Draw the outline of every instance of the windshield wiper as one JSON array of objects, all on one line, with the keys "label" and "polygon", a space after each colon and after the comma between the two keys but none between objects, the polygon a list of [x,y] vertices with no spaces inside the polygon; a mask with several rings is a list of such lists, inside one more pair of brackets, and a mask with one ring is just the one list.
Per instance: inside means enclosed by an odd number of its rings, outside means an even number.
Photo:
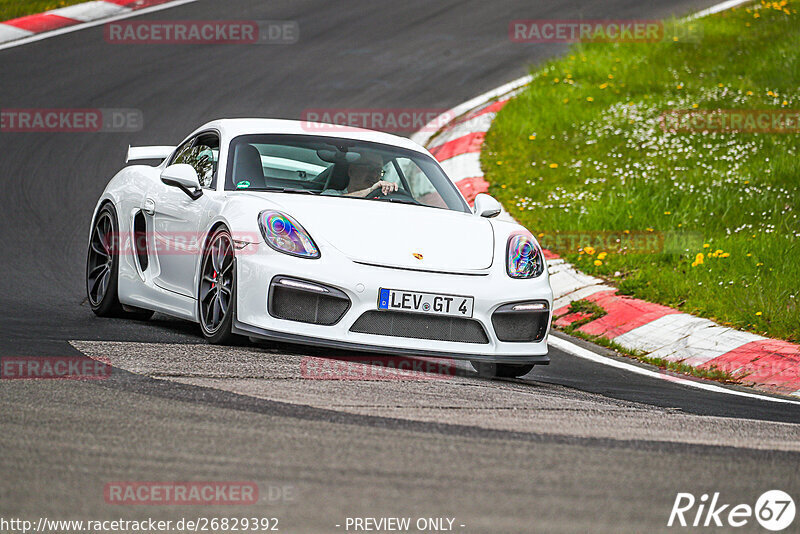
[{"label": "windshield wiper", "polygon": [[413,200],[398,199],[394,198],[378,197],[375,199],[379,200],[386,201],[393,203],[397,203],[413,205],[422,205],[420,202]]},{"label": "windshield wiper", "polygon": [[250,191],[265,192],[278,192],[283,193],[306,194],[317,194],[317,192],[315,191],[303,189],[286,188],[276,187],[264,187],[260,188],[254,189],[249,189]]}]

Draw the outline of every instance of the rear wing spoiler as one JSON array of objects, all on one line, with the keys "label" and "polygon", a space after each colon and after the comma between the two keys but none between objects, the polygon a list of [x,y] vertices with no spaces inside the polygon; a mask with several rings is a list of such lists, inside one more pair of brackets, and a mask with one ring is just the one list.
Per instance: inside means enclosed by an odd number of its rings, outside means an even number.
[{"label": "rear wing spoiler", "polygon": [[162,160],[169,156],[174,151],[176,147],[172,146],[149,146],[137,147],[129,146],[126,158],[126,163],[137,160]]}]

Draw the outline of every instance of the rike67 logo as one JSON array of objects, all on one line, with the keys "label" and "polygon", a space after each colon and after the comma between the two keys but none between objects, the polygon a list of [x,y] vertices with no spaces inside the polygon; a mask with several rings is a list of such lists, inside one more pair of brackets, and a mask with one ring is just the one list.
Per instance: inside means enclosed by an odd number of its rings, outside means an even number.
[{"label": "rike67 logo", "polygon": [[753,519],[764,528],[771,531],[780,531],[785,529],[793,523],[796,513],[795,504],[791,496],[780,490],[770,490],[762,494],[756,501],[754,506],[745,503],[735,505],[723,503],[720,499],[720,492],[715,492],[709,499],[709,494],[703,494],[698,500],[692,493],[678,493],[674,502],[669,518],[667,526],[696,527],[740,527],[750,524]]}]

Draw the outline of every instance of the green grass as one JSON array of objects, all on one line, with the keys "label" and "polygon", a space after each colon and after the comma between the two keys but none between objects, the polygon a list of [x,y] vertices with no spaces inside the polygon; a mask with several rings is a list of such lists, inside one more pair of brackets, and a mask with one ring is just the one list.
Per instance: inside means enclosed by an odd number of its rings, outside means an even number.
[{"label": "green grass", "polygon": [[86,1],[87,0],[0,0],[0,22],[27,15],[39,13],[49,10],[76,4]]},{"label": "green grass", "polygon": [[[659,126],[661,113],[676,109],[800,110],[800,1],[781,7],[770,3],[760,9],[740,8],[697,20],[703,37],[695,42],[577,44],[568,55],[542,66],[529,86],[501,110],[486,137],[481,159],[491,191],[522,224],[540,236],[540,241],[585,272],[605,278],[627,294],[709,318],[726,325],[792,341],[800,341],[800,262],[798,200],[800,191],[799,134],[751,133],[667,133]],[[607,243],[599,246],[587,235],[584,242],[563,240],[563,234],[587,231],[637,232],[662,238],[664,246],[650,252]],[[698,254],[704,254],[702,265],[696,262]]]}]

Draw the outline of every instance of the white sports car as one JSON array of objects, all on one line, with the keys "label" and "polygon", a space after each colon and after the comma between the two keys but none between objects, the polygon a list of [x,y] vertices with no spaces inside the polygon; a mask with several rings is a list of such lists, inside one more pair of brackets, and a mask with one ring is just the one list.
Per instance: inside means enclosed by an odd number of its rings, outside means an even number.
[{"label": "white sports car", "polygon": [[112,178],[99,199],[92,218],[86,277],[88,297],[93,311],[100,316],[130,314],[147,317],[154,311],[200,323],[202,333],[211,343],[224,343],[234,335],[379,353],[470,359],[478,370],[500,376],[522,376],[536,364],[548,364],[547,336],[552,312],[552,294],[542,250],[533,235],[520,225],[495,218],[502,211],[498,202],[486,194],[477,196],[473,210],[428,151],[408,139],[383,133],[295,121],[263,119],[228,119],[210,122],[195,131],[177,147],[130,147],[127,160],[164,160],[157,166],[129,165]]}]

